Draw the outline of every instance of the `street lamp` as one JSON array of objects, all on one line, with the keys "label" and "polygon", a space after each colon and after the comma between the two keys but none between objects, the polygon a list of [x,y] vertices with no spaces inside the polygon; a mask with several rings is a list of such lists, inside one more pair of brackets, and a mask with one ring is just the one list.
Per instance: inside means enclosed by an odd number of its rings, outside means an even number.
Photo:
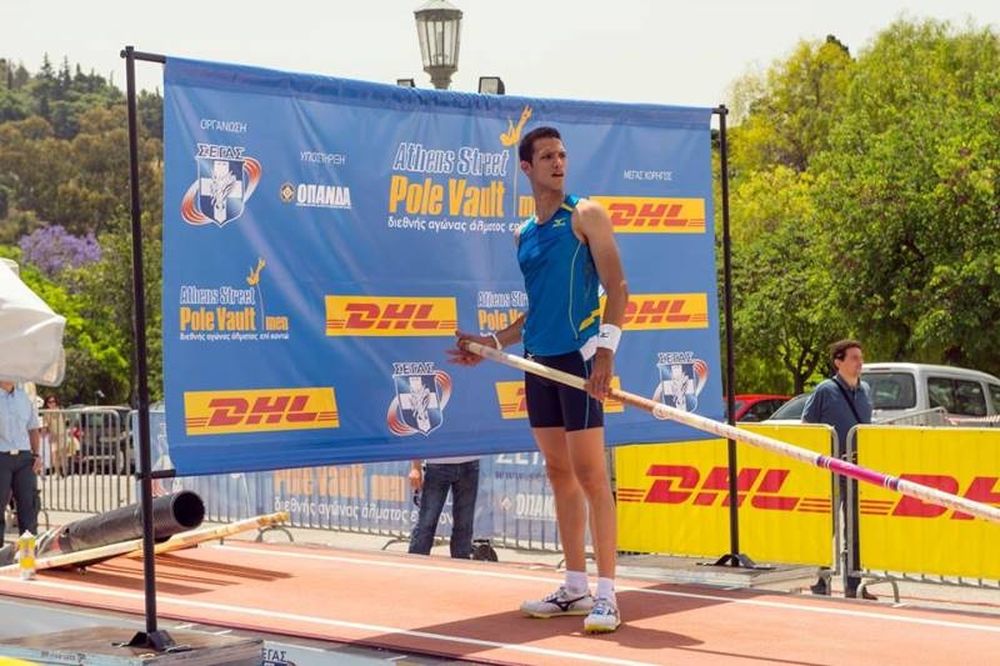
[{"label": "street lamp", "polygon": [[424,71],[428,73],[435,88],[440,89],[447,89],[450,85],[452,75],[457,71],[460,41],[460,34],[462,11],[445,0],[430,0],[414,12]]},{"label": "street lamp", "polygon": [[478,92],[482,94],[488,94],[501,95],[505,94],[505,87],[504,83],[500,77],[491,76],[487,77],[479,77]]}]

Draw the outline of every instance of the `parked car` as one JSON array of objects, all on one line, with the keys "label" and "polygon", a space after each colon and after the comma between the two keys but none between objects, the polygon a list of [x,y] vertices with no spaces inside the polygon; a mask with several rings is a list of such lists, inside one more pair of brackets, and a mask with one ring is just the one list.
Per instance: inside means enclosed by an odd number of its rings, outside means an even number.
[{"label": "parked car", "polygon": [[92,469],[96,471],[103,469],[113,473],[129,473],[134,471],[134,450],[129,419],[130,407],[118,405],[111,406],[74,406],[68,411],[70,431],[80,442],[76,466],[81,471]]},{"label": "parked car", "polygon": [[735,421],[758,422],[768,418],[781,406],[789,400],[791,396],[770,394],[740,394],[735,396]]},{"label": "parked car", "polygon": [[783,423],[800,423],[802,415],[809,393],[803,393],[793,397],[780,406],[767,420],[768,424]]},{"label": "parked car", "polygon": [[982,417],[1000,414],[1000,379],[984,372],[959,367],[912,363],[884,362],[865,364],[861,376],[871,387],[874,408],[873,419],[878,422],[890,421],[926,412],[941,407],[949,416],[970,417]]},{"label": "parked car", "polygon": [[[983,372],[959,367],[912,363],[880,362],[863,365],[862,379],[870,385],[873,405],[873,422],[894,422],[913,416],[925,415],[937,408],[943,409],[950,417],[980,417],[1000,414],[1000,379]],[[789,400],[772,415],[768,422],[799,422],[809,393],[803,393]]]}]

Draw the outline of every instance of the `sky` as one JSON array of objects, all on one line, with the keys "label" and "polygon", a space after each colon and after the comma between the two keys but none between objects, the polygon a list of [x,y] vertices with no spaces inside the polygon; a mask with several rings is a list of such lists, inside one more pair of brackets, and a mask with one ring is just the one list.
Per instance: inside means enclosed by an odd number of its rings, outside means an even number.
[{"label": "sky", "polygon": [[[726,0],[677,2],[672,0],[450,0],[463,11],[459,68],[452,85],[453,90],[476,91],[479,76],[500,76],[510,95],[700,106],[728,103],[732,83],[747,73],[763,71],[776,60],[787,56],[799,41],[821,39],[833,33],[856,54],[868,46],[875,35],[898,18],[932,18],[1000,30],[1000,3],[996,0]],[[425,0],[286,0],[280,3],[173,0],[162,2],[111,0],[0,0],[0,56],[37,71],[46,52],[57,67],[64,57],[124,85],[124,64],[118,53],[127,44],[142,52],[389,83],[399,78],[415,78],[419,87],[432,87],[422,68],[413,13]],[[162,88],[162,66],[153,63],[137,63],[137,79],[140,89]]]}]

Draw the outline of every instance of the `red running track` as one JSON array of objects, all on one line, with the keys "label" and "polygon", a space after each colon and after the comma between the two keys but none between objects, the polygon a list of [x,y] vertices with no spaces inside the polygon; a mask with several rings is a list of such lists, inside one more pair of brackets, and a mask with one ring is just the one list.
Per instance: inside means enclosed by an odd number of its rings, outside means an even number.
[{"label": "red running track", "polygon": [[[523,599],[541,597],[562,582],[560,574],[527,566],[268,544],[232,542],[157,557],[157,604],[160,617],[311,638],[361,644],[502,664],[786,664],[810,666],[832,664],[979,664],[1000,653],[1000,617],[910,608],[746,590],[733,591],[623,579],[618,580],[618,597],[625,623],[617,633],[595,636],[582,634],[582,617],[537,620],[522,617],[516,610]],[[116,558],[90,568],[84,576],[74,572],[41,572],[34,582],[0,576],[0,594],[143,614],[143,587],[141,559]]]}]

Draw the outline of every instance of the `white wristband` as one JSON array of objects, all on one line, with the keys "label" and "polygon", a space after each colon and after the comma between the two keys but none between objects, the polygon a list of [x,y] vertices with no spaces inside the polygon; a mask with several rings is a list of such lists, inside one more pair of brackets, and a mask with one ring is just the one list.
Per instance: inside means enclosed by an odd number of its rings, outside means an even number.
[{"label": "white wristband", "polygon": [[498,350],[502,350],[502,346],[495,332],[490,332],[489,335],[493,340],[495,344],[496,349]]},{"label": "white wristband", "polygon": [[597,347],[608,349],[615,353],[618,347],[622,333],[622,329],[614,324],[601,324],[599,330],[597,341]]}]

